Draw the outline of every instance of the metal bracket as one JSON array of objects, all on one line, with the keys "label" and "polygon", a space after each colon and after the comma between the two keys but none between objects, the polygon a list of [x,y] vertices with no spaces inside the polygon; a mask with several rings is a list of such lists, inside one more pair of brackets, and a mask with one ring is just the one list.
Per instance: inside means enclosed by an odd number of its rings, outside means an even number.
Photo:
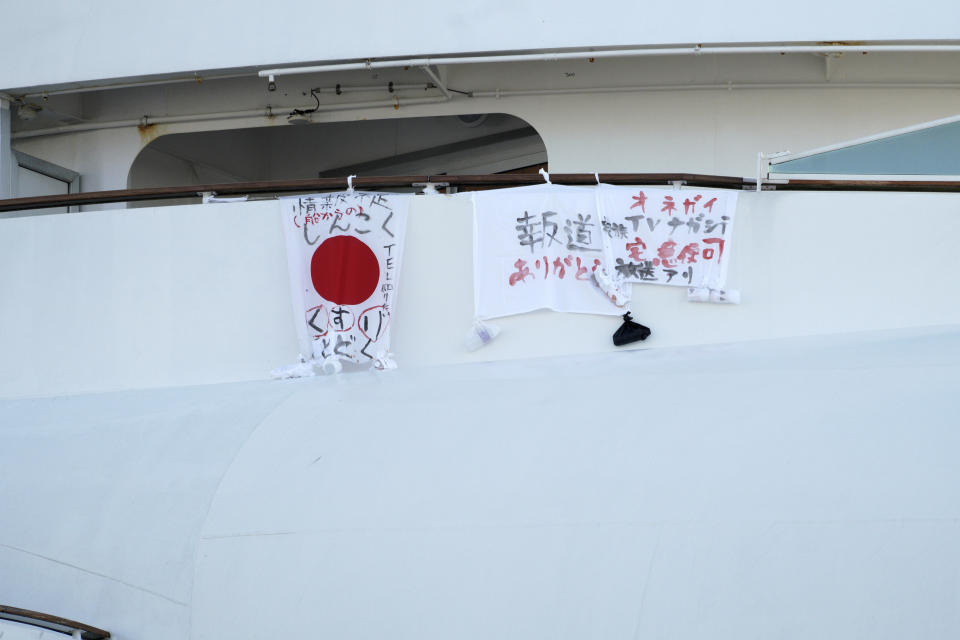
[{"label": "metal bracket", "polygon": [[782,184],[786,184],[786,181],[774,179],[770,179],[770,160],[784,156],[789,155],[789,151],[781,151],[770,153],[758,152],[757,162],[756,191],[761,191],[763,183]]},{"label": "metal bracket", "polygon": [[785,185],[789,183],[789,180],[783,179],[765,179],[758,189],[756,183],[756,178],[748,177],[743,177],[743,183],[742,190],[747,191],[775,191],[778,184],[779,185]]},{"label": "metal bracket", "polygon": [[440,75],[443,72],[438,68],[438,73],[434,72],[433,68],[428,65],[421,66],[421,68],[431,79],[436,86],[440,89],[448,100],[452,99],[453,95],[446,86],[445,82],[442,81]]},{"label": "metal bracket", "polygon": [[421,188],[423,195],[432,195],[439,194],[436,187],[448,187],[450,186],[449,182],[427,182],[423,183],[412,183],[412,186],[416,188]]}]

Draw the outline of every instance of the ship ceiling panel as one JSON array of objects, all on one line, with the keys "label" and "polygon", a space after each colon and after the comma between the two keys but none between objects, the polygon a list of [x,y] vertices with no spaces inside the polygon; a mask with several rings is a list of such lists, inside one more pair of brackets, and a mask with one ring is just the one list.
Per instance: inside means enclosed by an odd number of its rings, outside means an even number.
[{"label": "ship ceiling panel", "polygon": [[231,69],[306,62],[397,56],[657,44],[923,40],[952,40],[960,30],[960,8],[949,0],[936,0],[907,7],[861,2],[836,3],[831,0],[814,0],[771,10],[745,0],[722,3],[698,0],[686,6],[681,14],[670,3],[627,3],[611,0],[589,3],[565,0],[549,4],[524,0],[492,9],[487,5],[420,0],[398,5],[381,0],[364,4],[362,12],[350,3],[280,3],[267,6],[251,0],[223,3],[171,0],[160,5],[140,1],[110,0],[82,4],[69,0],[50,0],[40,3],[6,3],[0,25],[0,88],[14,88],[214,69]]},{"label": "ship ceiling panel", "polygon": [[[160,136],[145,147],[131,167],[129,188],[199,184],[199,177],[189,175],[197,166],[216,169],[227,174],[209,182],[247,180],[302,179],[354,173],[364,175],[409,175],[474,172],[513,169],[546,161],[546,150],[540,136],[521,119],[504,114],[482,114],[482,118],[472,122],[453,116],[407,118],[196,132]],[[183,171],[170,172],[171,158],[180,160]]]}]

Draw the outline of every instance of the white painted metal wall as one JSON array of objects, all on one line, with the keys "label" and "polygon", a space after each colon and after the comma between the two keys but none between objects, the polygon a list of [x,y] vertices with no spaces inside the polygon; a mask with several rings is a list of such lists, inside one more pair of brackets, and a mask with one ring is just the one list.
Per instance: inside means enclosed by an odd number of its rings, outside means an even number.
[{"label": "white painted metal wall", "polygon": [[33,626],[4,620],[0,620],[0,636],[6,640],[66,640],[65,634],[40,628]]},{"label": "white painted metal wall", "polygon": [[[956,411],[960,310],[951,239],[960,234],[957,194],[799,193],[742,193],[728,283],[744,294],[740,307],[690,304],[681,289],[637,287],[633,311],[655,333],[641,348],[612,354],[613,319],[543,312],[500,320],[502,337],[476,354],[459,346],[473,314],[469,197],[417,197],[412,209],[393,339],[401,371],[288,382],[265,381],[266,372],[297,357],[281,237],[272,203],[224,204],[0,219],[0,601],[108,627],[121,640],[319,635],[348,638],[955,637],[960,633]],[[940,1],[891,16],[875,6],[810,4],[766,13],[741,4],[703,6],[678,17],[670,7],[513,3],[509,21],[495,10],[407,5],[408,11],[365,9],[372,21],[360,39],[330,26],[316,39],[316,11],[356,23],[355,9],[303,6],[288,14],[241,2],[229,10],[171,2],[146,14],[136,3],[53,3],[5,8],[0,55],[19,62],[0,69],[0,88],[219,67],[338,57],[620,43],[957,37],[956,10]],[[809,148],[955,114],[960,108],[954,89],[927,88],[713,90],[489,97],[433,105],[323,113],[318,121],[506,111],[536,126],[546,144],[552,171],[676,171],[752,175],[757,151]],[[133,159],[156,134],[266,125],[278,120],[252,117],[22,138],[16,148],[82,173],[85,190],[125,188]],[[749,80],[750,63],[701,67],[612,65],[488,67],[456,72],[468,88],[565,87],[565,73],[577,73],[579,87],[616,84],[641,67],[644,82]],[[237,98],[145,90],[81,100],[93,120],[140,116],[161,106],[168,113],[226,109]],[[942,80],[954,68],[897,57],[854,78]],[[765,79],[823,74],[823,60],[811,56],[794,76],[772,64]]]},{"label": "white painted metal wall", "polygon": [[185,638],[189,633],[196,541],[221,477],[245,439],[291,390],[276,385],[253,394],[243,384],[200,388],[10,401],[0,408],[0,458],[4,472],[0,495],[0,603],[54,614],[106,629],[122,640]]},{"label": "white painted metal wall", "polygon": [[254,638],[311,635],[354,639],[383,638],[627,639],[632,638],[954,638],[960,633],[957,470],[956,387],[960,377],[960,334],[955,327],[801,338],[731,345],[415,369],[299,381],[261,382],[51,398],[0,400],[0,601],[78,619],[110,630],[118,640]]},{"label": "white painted metal wall", "polygon": [[[6,301],[0,311],[0,396],[67,393],[261,379],[274,367],[295,362],[297,355],[282,238],[275,201],[12,218],[0,222],[0,297]],[[741,306],[718,306],[688,303],[683,289],[637,285],[633,305],[635,316],[654,330],[647,347],[733,342],[803,335],[960,323],[960,293],[947,246],[929,239],[960,236],[960,195],[926,194],[743,192],[734,227],[729,286],[743,291]],[[543,312],[502,319],[503,336],[477,353],[466,353],[460,343],[473,318],[471,212],[470,194],[417,196],[411,209],[392,347],[403,367],[612,351],[610,338],[618,323],[603,317]],[[920,252],[915,260],[900,259],[904,246]]]},{"label": "white painted metal wall", "polygon": [[952,40],[960,33],[960,15],[954,2],[934,0],[905,7],[882,7],[861,0],[839,4],[828,0],[812,0],[773,11],[744,0],[722,3],[700,1],[687,5],[681,14],[673,6],[608,0],[592,3],[564,0],[547,5],[529,0],[488,5],[461,5],[433,0],[419,0],[398,5],[381,1],[366,3],[361,11],[349,4],[260,3],[249,0],[225,4],[170,0],[161,5],[113,0],[88,5],[62,0],[39,3],[16,3],[6,7],[0,33],[0,59],[18,61],[0,71],[0,89],[222,68],[252,67],[320,60],[364,59],[369,57],[603,46],[686,43]]}]

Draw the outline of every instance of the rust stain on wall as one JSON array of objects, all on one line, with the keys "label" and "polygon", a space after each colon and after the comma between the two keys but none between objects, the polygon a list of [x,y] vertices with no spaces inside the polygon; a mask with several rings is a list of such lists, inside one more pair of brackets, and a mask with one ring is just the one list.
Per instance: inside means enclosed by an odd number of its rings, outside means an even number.
[{"label": "rust stain on wall", "polygon": [[138,125],[137,129],[141,139],[142,146],[145,146],[157,138],[162,133],[158,124],[148,124],[146,125]]}]

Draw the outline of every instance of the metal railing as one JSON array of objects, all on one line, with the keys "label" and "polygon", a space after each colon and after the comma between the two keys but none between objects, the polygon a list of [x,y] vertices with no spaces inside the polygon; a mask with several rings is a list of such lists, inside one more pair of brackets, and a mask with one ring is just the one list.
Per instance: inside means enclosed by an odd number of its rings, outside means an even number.
[{"label": "metal railing", "polygon": [[58,632],[69,635],[78,640],[105,640],[111,637],[110,632],[79,622],[45,613],[3,605],[0,605],[0,620],[6,620],[34,626]]},{"label": "metal railing", "polygon": [[[0,213],[58,207],[198,197],[206,193],[226,196],[303,193],[342,190],[348,187],[347,177],[296,180],[260,181],[118,190],[20,198],[0,200]],[[592,185],[598,182],[617,185],[669,185],[756,190],[756,178],[680,173],[550,173],[550,183],[568,185]],[[474,175],[423,175],[354,177],[351,184],[357,189],[411,188],[418,185],[431,184],[469,188],[507,187],[543,184],[545,179],[538,174],[520,173]],[[883,191],[960,192],[960,181],[920,181],[887,180],[763,179],[762,190],[817,191]]]}]

